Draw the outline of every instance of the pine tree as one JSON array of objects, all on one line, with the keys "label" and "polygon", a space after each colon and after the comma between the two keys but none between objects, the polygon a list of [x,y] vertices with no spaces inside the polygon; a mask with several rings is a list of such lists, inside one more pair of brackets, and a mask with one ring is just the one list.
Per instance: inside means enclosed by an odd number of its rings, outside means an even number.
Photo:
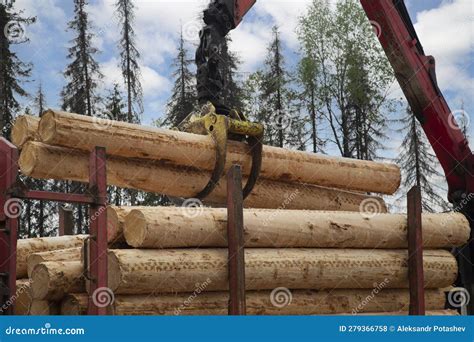
[{"label": "pine tree", "polygon": [[174,70],[172,75],[175,79],[171,97],[167,105],[167,115],[165,123],[169,123],[176,128],[193,110],[197,104],[197,99],[195,79],[195,75],[190,70],[190,66],[192,62],[188,57],[188,51],[186,48],[182,32],[181,30],[178,49],[178,54],[174,60],[172,65]]},{"label": "pine tree", "polygon": [[318,94],[317,85],[318,69],[316,63],[309,53],[307,52],[306,56],[301,59],[298,66],[298,79],[302,87],[301,100],[305,103],[307,112],[309,113],[309,118],[311,129],[310,137],[312,145],[313,153],[322,152],[326,143],[324,140],[319,137],[318,132],[319,131],[318,126],[321,120],[320,107],[320,103],[317,98]]},{"label": "pine tree", "polygon": [[136,47],[135,40],[135,33],[133,27],[135,6],[133,0],[117,0],[116,5],[116,10],[122,27],[121,32],[121,38],[119,44],[121,60],[121,68],[126,88],[127,98],[127,122],[136,123],[140,123],[140,116],[143,112],[143,93],[140,80],[141,74],[139,64],[140,53]]},{"label": "pine tree", "polygon": [[231,38],[228,35],[222,45],[222,50],[220,54],[221,62],[220,66],[222,69],[223,83],[224,87],[222,92],[224,104],[231,109],[237,109],[238,111],[245,112],[243,100],[243,90],[238,80],[239,66],[241,62],[237,55],[229,49]]},{"label": "pine tree", "polygon": [[99,65],[95,59],[95,55],[100,51],[92,46],[93,33],[91,31],[89,17],[86,8],[88,4],[86,0],[74,0],[75,7],[74,10],[75,15],[73,20],[69,22],[68,28],[76,33],[76,37],[72,41],[73,46],[69,48],[67,57],[71,62],[64,71],[64,75],[68,82],[62,91],[61,96],[63,102],[62,109],[75,113],[93,116],[95,107],[98,104],[99,98],[97,94],[98,83],[103,77],[99,69]]},{"label": "pine tree", "polygon": [[260,100],[262,101],[261,112],[258,116],[257,120],[266,124],[266,143],[283,148],[286,144],[296,147],[300,149],[304,149],[304,143],[303,139],[304,131],[304,124],[298,114],[299,108],[295,107],[296,94],[290,87],[290,77],[285,67],[285,63],[282,50],[282,45],[279,31],[277,27],[273,27],[273,38],[268,48],[268,54],[264,64],[264,68],[260,74],[261,78],[259,83],[261,87],[261,91]]},{"label": "pine tree", "polygon": [[403,177],[401,192],[403,195],[400,199],[404,196],[411,187],[415,185],[419,186],[422,192],[422,207],[424,211],[431,212],[442,210],[447,210],[448,204],[437,192],[443,189],[437,189],[433,178],[442,177],[437,168],[438,161],[435,155],[431,152],[431,148],[422,130],[420,125],[409,108],[407,108],[407,115],[401,119],[403,126],[400,131],[406,132],[401,148],[401,152],[397,162],[401,166]]},{"label": "pine tree", "polygon": [[[64,75],[68,82],[61,92],[62,106],[63,110],[89,116],[95,116],[95,108],[99,103],[100,99],[97,93],[99,83],[103,76],[99,69],[99,65],[94,57],[100,52],[92,44],[92,40],[94,36],[91,30],[91,25],[87,11],[88,0],[74,0],[74,19],[69,22],[68,28],[77,34],[72,41],[72,47],[69,48],[67,58],[71,61],[64,72]],[[79,204],[76,219],[76,232],[87,232],[88,211],[85,206]],[[72,182],[65,182],[65,191],[82,192],[86,189],[83,185]]]},{"label": "pine tree", "polygon": [[7,6],[6,3],[0,3],[0,27],[2,30],[0,36],[0,117],[1,133],[4,137],[9,138],[13,119],[20,108],[18,97],[25,97],[28,95],[21,84],[30,78],[32,66],[20,60],[17,54],[11,50],[13,44],[18,44],[27,42],[29,40],[23,37],[24,31],[24,26],[34,22],[36,18],[23,17],[21,11],[18,12],[14,10],[13,6]]}]

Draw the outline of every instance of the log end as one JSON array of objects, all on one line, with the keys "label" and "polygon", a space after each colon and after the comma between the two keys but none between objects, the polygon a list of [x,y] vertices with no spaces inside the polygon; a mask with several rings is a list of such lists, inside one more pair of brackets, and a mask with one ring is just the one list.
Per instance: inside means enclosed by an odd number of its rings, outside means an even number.
[{"label": "log end", "polygon": [[50,110],[48,110],[42,114],[41,119],[39,124],[38,133],[40,140],[45,143],[49,143],[53,142],[54,137],[56,133],[56,124],[55,115],[54,111]]},{"label": "log end", "polygon": [[37,145],[28,141],[24,146],[20,154],[19,161],[19,166],[22,173],[27,176],[30,176],[33,172],[38,162],[38,156]]},{"label": "log end", "polygon": [[38,127],[39,118],[33,116],[27,115],[22,115],[16,119],[11,132],[11,137],[12,143],[16,146],[20,148],[28,141],[34,139],[34,133]]},{"label": "log end", "polygon": [[115,292],[118,288],[120,284],[121,280],[120,262],[117,256],[114,252],[113,250],[109,250],[108,253],[108,286],[111,290]]},{"label": "log end", "polygon": [[62,301],[60,311],[62,315],[66,315],[70,316],[75,315],[84,315],[87,313],[88,297],[86,294],[68,294]]},{"label": "log end", "polygon": [[107,206],[107,239],[109,243],[109,244],[114,243],[118,239],[120,234],[119,219],[116,209],[113,207],[109,206],[108,208]]},{"label": "log end", "polygon": [[127,244],[133,247],[142,247],[146,237],[146,232],[147,224],[146,219],[142,211],[138,210],[132,210],[125,218],[124,230],[124,234]]},{"label": "log end", "polygon": [[35,266],[31,273],[31,292],[33,299],[37,300],[41,300],[47,297],[50,286],[50,276],[47,268],[45,264],[41,263]]}]

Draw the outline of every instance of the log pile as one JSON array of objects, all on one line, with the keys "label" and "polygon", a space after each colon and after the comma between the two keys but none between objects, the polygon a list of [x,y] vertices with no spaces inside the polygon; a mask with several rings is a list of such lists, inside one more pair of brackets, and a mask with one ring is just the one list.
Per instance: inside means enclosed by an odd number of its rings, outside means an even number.
[{"label": "log pile", "polygon": [[[406,314],[409,304],[406,228],[406,215],[382,214],[366,219],[356,213],[249,209],[244,211],[245,229],[246,298],[248,314],[276,315],[351,314]],[[116,315],[222,315],[227,313],[228,295],[227,255],[225,230],[226,218],[221,208],[206,208],[196,217],[190,218],[183,215],[182,208],[164,207],[134,207],[126,208],[110,207],[107,211],[117,213],[127,248],[108,250],[108,287],[113,295],[107,312]],[[18,314],[49,314],[82,315],[86,313],[89,298],[95,295],[88,293],[80,248],[36,252],[27,256],[27,266],[30,276],[27,300],[23,299],[17,309]],[[454,314],[444,311],[446,294],[457,277],[457,261],[446,249],[464,244],[469,238],[469,224],[463,215],[455,213],[423,214],[423,231],[425,238],[424,264],[426,309],[433,314]],[[60,246],[48,240],[70,239],[74,237],[43,238],[43,246]],[[28,241],[21,245],[32,245]]]},{"label": "log pile", "polygon": [[[244,229],[247,313],[252,315],[383,314],[406,314],[409,308],[407,237],[407,216],[402,214],[389,214],[381,197],[365,193],[393,194],[399,186],[400,170],[393,165],[327,156],[264,146],[261,177],[250,196],[244,201]],[[111,207],[107,207],[108,258],[108,313],[116,315],[226,315],[228,306],[227,231],[227,211],[221,208],[187,207]],[[88,153],[96,146],[105,146],[107,153],[107,178],[110,185],[166,194],[177,197],[194,197],[207,183],[214,165],[214,145],[209,137],[48,110],[38,122],[27,117],[18,123],[15,142],[21,148],[20,169],[24,175],[39,178],[87,182],[89,170]],[[18,298],[17,314],[48,314],[85,315],[89,302],[97,299],[97,293],[88,293],[90,287],[84,273],[84,255],[89,252],[82,248],[85,236],[43,239],[39,245],[31,239],[20,241],[18,264],[19,283],[27,295]],[[448,249],[466,244],[470,235],[469,224],[463,215],[455,213],[422,214],[424,251],[423,256],[426,310],[431,314],[455,314],[445,310],[445,294],[455,282],[458,273],[456,260]],[[248,176],[251,160],[247,146],[239,142],[229,142],[227,168],[233,163],[241,163],[244,176]],[[226,181],[222,178],[215,191],[206,199],[209,204],[222,206],[226,196]]]},{"label": "log pile", "polygon": [[[49,110],[42,115],[37,133],[23,144],[19,162],[22,173],[35,178],[88,182],[88,154],[96,145],[105,147],[108,155],[107,164],[108,183],[116,186],[166,194],[177,197],[195,197],[208,182],[214,165],[215,148],[210,137],[108,120],[104,121],[80,115]],[[380,197],[367,195],[362,192],[393,194],[400,184],[400,169],[394,165],[343,158],[338,158],[309,153],[265,146],[263,153],[261,176],[252,193],[245,201],[245,206],[253,208],[273,208],[359,211],[362,204],[369,203],[370,211],[387,212],[386,205]],[[229,142],[227,164],[242,163],[244,176],[248,174],[252,160],[247,145],[239,142]],[[214,192],[206,198],[206,202],[213,204],[225,203],[226,193],[225,180],[221,180]],[[28,135],[22,125],[17,126],[18,135]]]}]

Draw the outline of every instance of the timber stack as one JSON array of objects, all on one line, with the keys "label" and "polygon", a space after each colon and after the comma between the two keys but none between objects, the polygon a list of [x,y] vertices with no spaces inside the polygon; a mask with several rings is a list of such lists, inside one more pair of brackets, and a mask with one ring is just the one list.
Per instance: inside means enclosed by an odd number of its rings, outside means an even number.
[{"label": "timber stack", "polygon": [[[391,195],[399,188],[400,171],[395,165],[327,156],[264,146],[260,179],[244,203],[244,229],[247,314],[271,315],[366,314],[407,314],[410,298],[408,287],[407,216],[402,214],[389,214],[382,197],[366,193]],[[107,207],[108,255],[108,312],[117,315],[227,315],[228,296],[227,251],[227,211],[222,208],[226,195],[225,178],[205,201],[214,207]],[[87,182],[88,176],[88,153],[96,146],[105,146],[107,154],[107,181],[111,185],[192,199],[206,184],[214,166],[215,150],[210,137],[48,110],[39,121],[26,117],[14,128],[16,145],[21,148],[20,167],[22,174],[37,178]],[[27,251],[18,261],[20,288],[26,288],[18,313],[79,315],[86,314],[88,301],[101,294],[90,293],[84,269],[84,236],[73,237],[43,238],[45,249]],[[424,250],[423,257],[426,308],[429,314],[455,314],[445,310],[446,295],[457,278],[457,262],[448,249],[466,244],[470,234],[469,224],[461,213],[422,214]],[[235,163],[241,164],[244,177],[250,173],[251,160],[247,144],[229,141],[226,169]],[[66,246],[53,243],[58,239],[78,240]]]}]

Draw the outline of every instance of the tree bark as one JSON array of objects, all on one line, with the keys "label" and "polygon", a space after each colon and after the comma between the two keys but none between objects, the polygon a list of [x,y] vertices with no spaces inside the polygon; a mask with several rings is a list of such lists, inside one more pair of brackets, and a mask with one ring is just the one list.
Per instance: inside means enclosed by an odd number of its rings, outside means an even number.
[{"label": "tree bark", "polygon": [[[384,201],[378,197],[315,186],[277,182],[260,179],[243,204],[247,207],[256,207],[290,209],[338,210],[353,211],[359,211],[364,200],[372,203],[377,212],[386,212],[386,207]],[[132,188],[140,190],[165,194],[177,197],[195,197],[205,186],[209,182],[210,173],[204,173],[182,168],[172,168],[164,166],[162,164],[122,158],[107,158],[107,177],[109,184],[125,188]],[[88,153],[77,150],[45,145],[37,142],[28,142],[24,147],[21,153],[19,163],[21,171],[28,176],[47,179],[70,180],[82,182],[87,182],[89,173],[88,165],[89,158]],[[224,177],[214,191],[205,200],[210,203],[226,203],[226,187]]]},{"label": "tree bark", "polygon": [[20,149],[27,141],[36,140],[38,137],[38,130],[40,119],[39,117],[28,115],[22,115],[16,119],[12,128],[11,137],[12,143]]},{"label": "tree bark", "polygon": [[32,295],[35,300],[42,300],[57,301],[62,299],[65,294],[72,292],[85,292],[84,271],[83,264],[79,261],[50,261],[48,262],[40,263],[33,269],[31,277],[32,283],[31,287],[32,291]]},{"label": "tree bark", "polygon": [[41,238],[21,239],[17,241],[17,251],[16,255],[17,259],[17,279],[27,278],[28,274],[27,259],[31,254],[41,252],[80,247],[82,246],[83,242],[87,237],[87,235],[76,235],[74,236],[48,237]]},{"label": "tree bark", "polygon": [[[168,165],[191,167],[199,171],[212,171],[214,167],[215,153],[215,145],[210,137],[163,129],[147,127],[116,121],[101,122],[96,119],[80,115],[50,110],[43,115],[40,123],[39,132],[42,141],[47,144],[79,149],[89,151],[96,146],[104,146],[109,154],[130,158],[141,158],[150,159]],[[261,177],[277,181],[294,182],[367,192],[392,194],[398,189],[400,182],[400,170],[396,165],[332,157],[300,151],[294,151],[275,147],[263,146]],[[227,169],[233,164],[237,163],[242,165],[244,175],[249,175],[251,164],[251,157],[248,145],[239,142],[228,141]]]},{"label": "tree bark", "polygon": [[[409,303],[409,291],[401,289],[386,289],[374,294],[373,290],[351,289],[313,291],[309,290],[287,290],[283,292],[261,291],[248,291],[246,295],[247,315],[314,315],[335,314],[347,312],[349,314],[370,312],[379,313],[397,311],[408,311]],[[118,315],[228,315],[228,292],[195,292],[193,293],[164,294],[156,295],[117,295],[108,313]],[[63,299],[60,312],[64,315],[85,315],[87,311],[87,294],[70,294]],[[425,291],[426,310],[440,310],[444,308],[445,302],[445,296],[443,290],[439,289]]]},{"label": "tree bark", "polygon": [[[375,283],[383,283],[385,288],[408,288],[407,250],[317,249],[245,249],[246,290],[268,290],[283,287],[294,289],[373,288]],[[144,294],[170,292],[193,292],[198,284],[204,284],[205,291],[222,291],[228,288],[227,249],[179,249],[157,250],[132,250],[108,250],[108,273],[109,287],[117,294]],[[424,265],[425,287],[430,288],[446,287],[454,283],[457,276],[457,264],[455,258],[446,250],[424,250]]]},{"label": "tree bark", "polygon": [[[407,248],[407,217],[402,214],[381,214],[373,216],[363,216],[359,213],[318,211],[245,209],[244,214],[244,239],[246,247],[271,247],[275,248],[294,247],[321,248],[373,248],[384,249]],[[203,208],[196,215],[188,216],[183,208],[171,207],[145,207],[129,211],[124,223],[124,234],[128,245],[138,248],[222,247],[227,247],[227,210],[219,208]],[[446,213],[442,214],[423,214],[422,222],[424,248],[443,248],[460,246],[466,243],[470,234],[470,226],[465,216],[459,213]]]}]

